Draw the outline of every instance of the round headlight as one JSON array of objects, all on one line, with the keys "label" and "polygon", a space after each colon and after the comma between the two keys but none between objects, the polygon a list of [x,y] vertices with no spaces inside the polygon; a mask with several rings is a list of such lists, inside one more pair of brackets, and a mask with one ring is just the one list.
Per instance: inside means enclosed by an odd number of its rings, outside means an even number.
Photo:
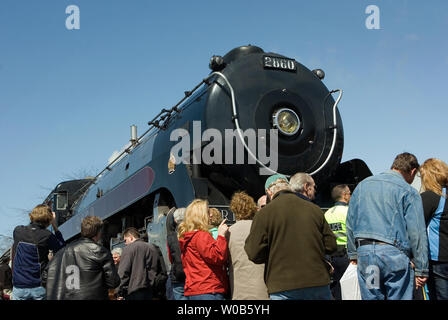
[{"label": "round headlight", "polygon": [[288,108],[283,108],[276,111],[273,115],[273,123],[275,128],[279,129],[281,133],[286,135],[291,136],[297,133],[300,127],[300,121],[298,115],[292,110]]}]

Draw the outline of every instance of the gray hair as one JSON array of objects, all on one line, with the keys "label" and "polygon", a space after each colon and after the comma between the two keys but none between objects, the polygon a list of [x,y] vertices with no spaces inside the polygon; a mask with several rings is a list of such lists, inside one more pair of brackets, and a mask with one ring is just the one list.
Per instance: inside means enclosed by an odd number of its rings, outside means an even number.
[{"label": "gray hair", "polygon": [[177,223],[175,224],[179,224],[184,220],[184,216],[185,214],[186,208],[179,208],[175,210],[173,214],[174,220]]},{"label": "gray hair", "polygon": [[118,254],[120,257],[122,254],[123,249],[121,248],[114,248],[111,252],[112,256],[114,254]]},{"label": "gray hair", "polygon": [[312,183],[313,182],[313,178],[309,174],[300,172],[295,174],[295,175],[291,177],[290,182],[291,187],[294,192],[298,192],[300,193],[304,192],[305,185],[308,183]]},{"label": "gray hair", "polygon": [[273,194],[273,196],[279,192],[282,191],[286,190],[291,191],[291,187],[289,183],[282,179],[279,179],[270,185],[270,186],[268,190]]}]

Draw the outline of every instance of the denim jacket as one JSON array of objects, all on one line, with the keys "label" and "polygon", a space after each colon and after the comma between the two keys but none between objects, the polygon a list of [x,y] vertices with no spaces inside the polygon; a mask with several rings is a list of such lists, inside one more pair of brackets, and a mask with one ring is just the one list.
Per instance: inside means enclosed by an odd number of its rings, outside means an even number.
[{"label": "denim jacket", "polygon": [[347,246],[349,259],[357,259],[355,239],[373,239],[385,242],[395,246],[406,254],[415,263],[415,276],[428,276],[428,242],[421,198],[417,190],[407,183],[399,172],[391,170],[384,173],[367,178],[358,185],[354,191],[351,198],[346,222],[347,234]]}]

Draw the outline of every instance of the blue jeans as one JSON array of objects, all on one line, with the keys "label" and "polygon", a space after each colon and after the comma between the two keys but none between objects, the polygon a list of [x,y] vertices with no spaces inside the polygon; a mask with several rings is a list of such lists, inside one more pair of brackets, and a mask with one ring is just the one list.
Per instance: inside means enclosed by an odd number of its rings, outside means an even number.
[{"label": "blue jeans", "polygon": [[166,293],[165,291],[166,299],[169,300],[174,300],[173,289],[171,279],[169,275],[166,282]]},{"label": "blue jeans", "polygon": [[430,300],[448,300],[448,263],[442,262],[430,261],[430,271],[429,275],[428,284],[429,296]]},{"label": "blue jeans", "polygon": [[332,299],[330,290],[329,285],[324,286],[312,287],[307,288],[297,289],[269,294],[271,300],[330,300]]},{"label": "blue jeans", "polygon": [[359,246],[357,250],[358,278],[362,300],[412,300],[413,296],[414,282],[414,272],[411,266],[408,256],[394,246],[386,244],[370,244]]},{"label": "blue jeans", "polygon": [[187,300],[187,299],[184,295],[184,289],[185,283],[172,283],[172,289],[174,297],[174,300]]},{"label": "blue jeans", "polygon": [[46,290],[44,287],[26,288],[21,288],[13,287],[12,295],[11,299],[14,300],[46,300]]},{"label": "blue jeans", "polygon": [[224,300],[224,298],[223,294],[219,293],[211,293],[209,294],[205,294],[186,296],[187,301],[188,300]]}]

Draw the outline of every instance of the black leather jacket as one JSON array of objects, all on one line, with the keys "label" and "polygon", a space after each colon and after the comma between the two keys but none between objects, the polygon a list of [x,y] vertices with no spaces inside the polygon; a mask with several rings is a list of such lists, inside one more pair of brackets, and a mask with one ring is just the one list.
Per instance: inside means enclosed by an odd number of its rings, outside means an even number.
[{"label": "black leather jacket", "polygon": [[50,262],[46,270],[43,275],[43,279],[46,283],[47,295],[47,300],[104,300],[108,299],[108,289],[116,288],[121,282],[114,264],[111,253],[107,249],[90,239],[85,238],[81,238],[58,252]]}]

